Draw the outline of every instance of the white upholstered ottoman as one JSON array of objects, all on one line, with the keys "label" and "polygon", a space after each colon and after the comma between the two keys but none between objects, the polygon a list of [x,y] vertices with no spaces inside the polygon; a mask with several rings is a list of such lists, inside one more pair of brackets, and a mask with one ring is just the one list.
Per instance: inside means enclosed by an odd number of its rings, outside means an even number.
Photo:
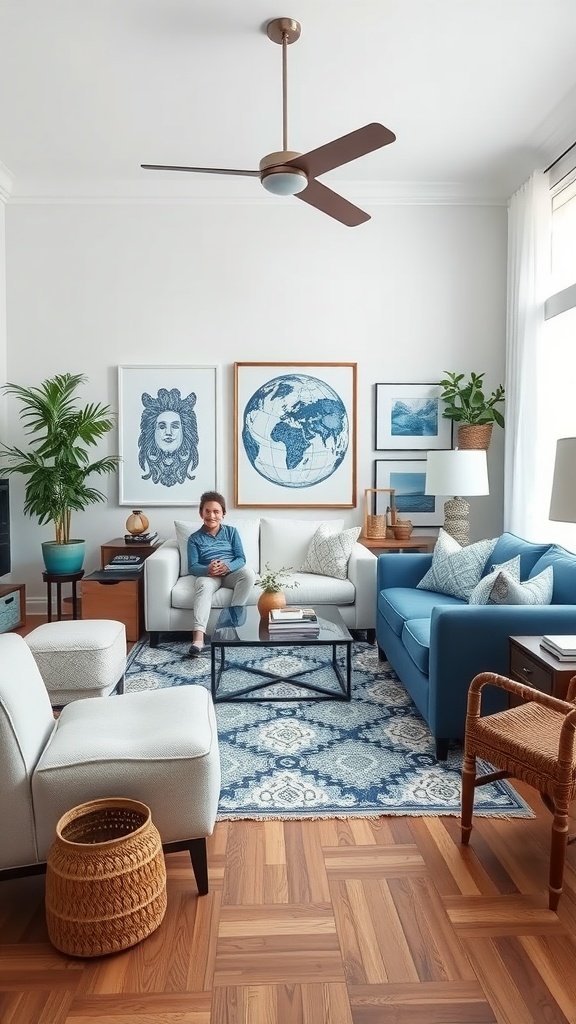
[{"label": "white upholstered ottoman", "polygon": [[80,698],[105,696],[111,693],[120,682],[119,692],[123,692],[126,661],[126,633],[125,624],[111,619],[58,621],[42,624],[30,632],[25,639],[33,654],[53,706],[61,706]]}]

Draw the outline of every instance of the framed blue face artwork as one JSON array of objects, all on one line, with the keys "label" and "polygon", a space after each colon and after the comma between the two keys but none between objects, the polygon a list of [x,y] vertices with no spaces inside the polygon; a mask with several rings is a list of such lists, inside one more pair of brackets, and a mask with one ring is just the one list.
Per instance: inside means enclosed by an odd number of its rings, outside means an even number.
[{"label": "framed blue face artwork", "polygon": [[330,507],[351,508],[356,507],[356,363],[270,363],[234,363],[235,506],[239,507],[314,508]]}]

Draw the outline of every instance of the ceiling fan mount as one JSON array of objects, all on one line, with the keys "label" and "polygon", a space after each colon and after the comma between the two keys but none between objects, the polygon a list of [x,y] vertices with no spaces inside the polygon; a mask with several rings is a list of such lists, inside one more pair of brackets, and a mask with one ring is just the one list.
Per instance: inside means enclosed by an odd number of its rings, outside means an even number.
[{"label": "ceiling fan mount", "polygon": [[265,25],[268,39],[282,46],[282,150],[267,154],[260,161],[258,170],[250,170],[188,166],[142,164],[143,169],[259,177],[264,189],[276,195],[297,197],[344,224],[355,226],[369,219],[369,215],[317,180],[317,176],[395,141],[394,133],[380,124],[372,123],[305,154],[288,149],[287,84],[287,46],[299,40],[301,33],[301,23],[286,17],[273,19]]}]

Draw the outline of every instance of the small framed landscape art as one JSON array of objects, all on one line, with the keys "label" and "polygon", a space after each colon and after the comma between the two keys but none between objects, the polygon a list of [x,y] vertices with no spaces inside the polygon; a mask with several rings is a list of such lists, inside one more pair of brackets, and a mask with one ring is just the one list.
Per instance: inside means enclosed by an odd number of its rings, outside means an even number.
[{"label": "small framed landscape art", "polygon": [[447,449],[452,447],[452,421],[442,416],[443,402],[441,398],[441,385],[433,383],[422,384],[398,383],[377,383],[375,398],[375,450],[394,450]]},{"label": "small framed landscape art", "polygon": [[235,363],[234,439],[235,453],[235,503],[236,507],[317,508],[329,507],[354,508],[356,504],[356,363],[305,363],[271,362],[267,363]]},{"label": "small framed landscape art", "polygon": [[[430,526],[442,526],[444,521],[444,504],[448,496],[425,495],[426,471],[426,456],[411,458],[389,458],[375,460],[374,486],[378,489],[393,488],[395,492],[394,499],[397,516],[403,519],[409,519],[415,527]],[[377,508],[377,512],[384,513],[386,508]]]},{"label": "small framed landscape art", "polygon": [[160,365],[133,365],[118,367],[119,405],[119,504],[135,507],[197,505],[203,491],[217,488],[218,468],[217,461],[218,366]]}]

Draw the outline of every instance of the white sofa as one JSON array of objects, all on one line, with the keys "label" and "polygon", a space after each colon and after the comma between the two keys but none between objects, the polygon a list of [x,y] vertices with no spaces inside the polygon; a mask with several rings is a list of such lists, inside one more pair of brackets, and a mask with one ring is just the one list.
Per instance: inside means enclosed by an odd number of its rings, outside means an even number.
[{"label": "white sofa", "polygon": [[[289,603],[314,606],[332,605],[338,608],[348,629],[368,630],[370,639],[374,638],[377,557],[364,546],[355,541],[348,562],[346,580],[299,570],[305,561],[311,541],[321,525],[328,523],[330,532],[338,533],[344,529],[343,519],[322,520],[267,518],[242,518],[227,515],[226,522],[236,527],[240,533],[247,562],[257,573],[264,572],[266,565],[276,569],[291,568],[298,587],[285,590]],[[192,630],[195,578],[188,573],[186,548],[188,536],[202,525],[199,518],[193,521],[176,520],[175,525],[176,538],[165,541],[145,562],[145,620],[152,647],[157,646],[160,633]],[[231,590],[221,587],[215,595],[208,630],[212,629],[220,610],[230,604]],[[256,584],[248,604],[256,604],[263,590]]]}]

